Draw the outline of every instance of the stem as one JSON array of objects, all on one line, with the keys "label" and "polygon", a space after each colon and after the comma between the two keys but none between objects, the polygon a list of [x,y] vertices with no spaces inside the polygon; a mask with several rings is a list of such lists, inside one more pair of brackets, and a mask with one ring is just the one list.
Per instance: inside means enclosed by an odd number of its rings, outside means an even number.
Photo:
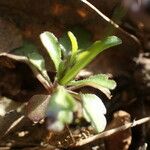
[{"label": "stem", "polygon": [[67,92],[71,94],[72,96],[73,94],[73,97],[79,101],[81,104],[81,98],[79,94],[73,91],[67,89]]}]

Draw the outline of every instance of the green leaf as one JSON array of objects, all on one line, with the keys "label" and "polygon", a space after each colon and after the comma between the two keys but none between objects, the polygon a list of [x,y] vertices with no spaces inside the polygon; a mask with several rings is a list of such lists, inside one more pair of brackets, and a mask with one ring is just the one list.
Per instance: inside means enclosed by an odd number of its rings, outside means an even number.
[{"label": "green leaf", "polygon": [[61,47],[57,39],[54,35],[54,34],[51,33],[47,31],[43,33],[40,35],[40,38],[43,44],[47,50],[49,55],[53,61],[54,65],[55,65],[56,71],[58,71],[60,62],[61,62]]},{"label": "green leaf", "polygon": [[64,61],[61,61],[59,65],[59,69],[57,70],[60,70],[56,73],[56,77],[58,81],[61,77],[62,77],[64,72],[65,72],[66,66]]},{"label": "green leaf", "polygon": [[60,86],[58,86],[56,90],[52,96],[51,99],[49,106],[49,108],[50,112],[53,108],[55,112],[54,106],[55,107],[57,107],[61,109],[74,110],[75,105],[75,101],[73,97],[68,93],[64,87]]},{"label": "green leaf", "polygon": [[51,97],[50,95],[36,95],[32,96],[28,103],[26,107],[25,113],[28,117],[30,119],[35,122],[39,122],[42,119],[46,117],[47,108],[48,108],[49,101]]},{"label": "green leaf", "polygon": [[97,74],[99,75],[90,76],[89,78],[81,80],[76,81],[74,80],[68,83],[67,85],[70,86],[75,86],[75,90],[76,88],[80,88],[84,86],[91,86],[100,90],[105,94],[106,94],[106,96],[110,97],[110,93],[109,89],[112,90],[116,87],[116,82],[114,80],[110,80],[108,75],[104,74]]},{"label": "green leaf", "polygon": [[78,45],[77,40],[73,33],[70,31],[69,30],[68,35],[69,37],[71,42],[72,48],[72,55],[75,55],[76,54],[78,49]]},{"label": "green leaf", "polygon": [[115,36],[111,36],[104,39],[105,40],[95,42],[91,47],[84,51],[79,54],[76,60],[76,62],[74,66],[69,70],[66,72],[65,76],[61,79],[59,83],[62,85],[65,85],[77,75],[79,71],[89,64],[99,53],[106,49],[116,45],[121,44],[121,40]]},{"label": "green leaf", "polygon": [[58,120],[63,123],[67,123],[70,124],[71,123],[73,119],[73,115],[72,111],[67,110],[63,110],[59,112],[58,116]]},{"label": "green leaf", "polygon": [[38,68],[38,69],[46,80],[49,81],[50,81],[50,79],[47,73],[45,66],[45,61],[42,56],[37,53],[33,52],[35,53],[29,53],[28,58],[31,63],[37,68]]},{"label": "green leaf", "polygon": [[78,86],[80,87],[88,85],[95,87],[100,86],[113,90],[116,86],[116,82],[113,80],[109,79],[109,76],[105,74],[98,74],[96,75],[90,76],[89,78],[81,80],[76,81],[74,80],[68,83],[67,85],[71,86],[75,86],[79,87]]},{"label": "green leaf", "polygon": [[70,62],[69,62],[71,65],[75,62],[78,48],[78,45],[77,40],[73,33],[69,31],[68,34],[69,37],[71,42],[72,47],[72,51],[71,55]]},{"label": "green leaf", "polygon": [[[86,49],[90,46],[92,42],[91,41],[91,36],[90,32],[89,32],[83,28],[79,27],[74,27],[76,28],[71,28],[71,31],[75,36],[78,40],[78,45],[79,49]],[[59,39],[59,42],[65,47],[66,51],[66,53],[70,53],[68,52],[70,51],[72,46],[71,45],[70,40],[69,42],[69,38],[66,33]]]},{"label": "green leaf", "polygon": [[46,80],[50,82],[50,79],[47,73],[45,66],[45,61],[42,55],[41,56],[37,50],[36,46],[35,46],[29,42],[25,41],[22,47],[19,48],[14,51],[14,54],[27,57],[27,58],[31,64],[35,66],[43,76]]},{"label": "green leaf", "polygon": [[55,127],[51,124],[55,123],[54,124],[57,122],[60,122],[64,124],[67,123],[71,123],[73,118],[73,111],[75,111],[75,101],[73,97],[66,91],[64,87],[60,86],[56,89],[56,90],[52,96],[50,101],[49,104],[47,112],[47,116],[50,118],[53,118],[54,122],[52,122],[49,126],[49,129],[51,125],[51,127]]},{"label": "green leaf", "polygon": [[84,28],[80,27],[76,27],[71,30],[74,34],[75,36],[78,40],[79,49],[86,49],[93,43],[91,41],[92,37],[91,39],[92,36],[90,32]]},{"label": "green leaf", "polygon": [[85,119],[89,122],[91,122],[91,124],[97,132],[101,132],[105,129],[106,125],[106,119],[104,115],[105,113],[106,115],[106,109],[103,103],[100,98],[93,94],[81,94],[81,97],[83,101],[83,115]]}]

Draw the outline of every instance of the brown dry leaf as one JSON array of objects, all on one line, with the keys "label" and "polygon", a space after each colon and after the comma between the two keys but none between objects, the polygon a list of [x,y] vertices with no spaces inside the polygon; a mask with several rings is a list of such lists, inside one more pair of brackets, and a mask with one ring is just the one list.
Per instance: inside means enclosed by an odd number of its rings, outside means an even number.
[{"label": "brown dry leaf", "polygon": [[43,95],[37,94],[39,95],[35,95],[32,97],[31,98],[28,103],[27,106],[26,110],[26,114],[28,117],[29,118],[33,121],[36,122],[38,122],[46,117],[46,113],[48,106],[51,95]]},{"label": "brown dry leaf", "polygon": [[[132,139],[131,129],[127,129],[127,130],[119,132],[108,137],[107,137],[105,141],[106,145],[106,149],[109,150],[128,150],[131,143]],[[123,125],[130,122],[131,119],[130,114],[124,111],[120,110],[120,111],[115,112],[113,116],[113,119],[109,125],[108,124],[107,130],[115,128]]]}]

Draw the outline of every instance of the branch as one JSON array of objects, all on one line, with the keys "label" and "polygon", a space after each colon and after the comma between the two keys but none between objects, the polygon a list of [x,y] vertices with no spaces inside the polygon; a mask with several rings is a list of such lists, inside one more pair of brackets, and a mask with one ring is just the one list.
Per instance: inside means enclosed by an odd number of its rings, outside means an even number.
[{"label": "branch", "polygon": [[89,143],[96,140],[110,136],[121,131],[123,131],[132,127],[135,127],[136,126],[147,122],[150,121],[150,117],[146,117],[141,119],[140,119],[136,121],[130,122],[132,123],[128,123],[119,127],[112,129],[106,131],[93,136],[78,142],[76,144],[72,145],[72,147],[77,146],[81,146]]},{"label": "branch", "polygon": [[141,47],[141,43],[137,37],[129,33],[122,28],[116,23],[104,14],[93,5],[89,2],[86,0],[80,0],[92,9],[100,16],[106,21],[116,28],[120,31],[126,35],[130,37]]}]

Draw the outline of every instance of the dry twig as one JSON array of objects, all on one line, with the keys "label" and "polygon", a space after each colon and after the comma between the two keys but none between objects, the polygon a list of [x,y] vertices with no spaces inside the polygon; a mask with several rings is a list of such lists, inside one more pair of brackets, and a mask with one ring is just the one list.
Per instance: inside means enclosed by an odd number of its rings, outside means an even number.
[{"label": "dry twig", "polygon": [[112,135],[121,131],[123,131],[129,128],[134,127],[136,126],[147,122],[150,121],[150,117],[147,117],[140,119],[136,121],[134,121],[130,123],[128,123],[119,127],[112,129],[106,131],[93,136],[86,139],[78,142],[74,145],[72,145],[73,147],[76,146],[81,146],[89,143],[99,139],[102,138],[104,138]]},{"label": "dry twig", "polygon": [[93,5],[89,2],[86,0],[80,0],[92,9],[100,16],[106,21],[116,28],[124,34],[130,37],[131,38],[141,47],[141,43],[137,37],[132,34],[129,33],[122,28],[115,22],[108,17],[99,10]]}]

